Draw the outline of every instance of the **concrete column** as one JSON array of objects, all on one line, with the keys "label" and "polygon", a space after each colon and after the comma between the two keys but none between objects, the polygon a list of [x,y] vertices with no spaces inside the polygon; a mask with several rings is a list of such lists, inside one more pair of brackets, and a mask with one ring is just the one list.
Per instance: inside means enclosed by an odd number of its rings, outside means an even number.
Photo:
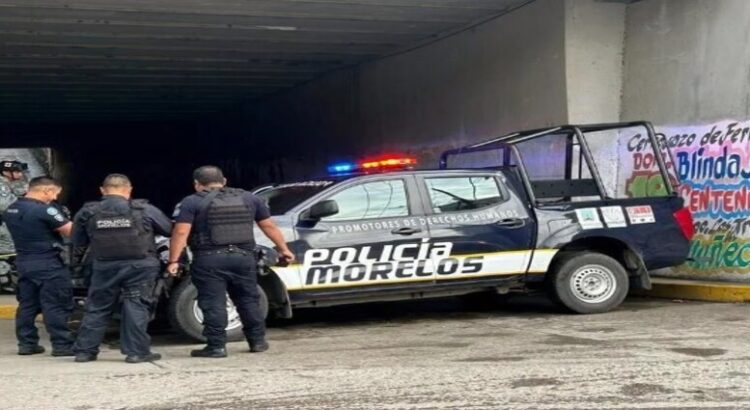
[{"label": "concrete column", "polygon": [[616,122],[620,117],[620,99],[622,88],[622,74],[626,5],[622,3],[591,0],[565,0],[565,74],[568,114],[568,123],[579,123]]},{"label": "concrete column", "polygon": [[657,124],[699,124],[727,118],[746,119],[750,117],[750,54],[747,50],[750,37],[750,0],[720,0],[710,1],[688,0],[677,1],[661,0],[649,0],[628,5],[622,116],[625,121],[648,116]]}]

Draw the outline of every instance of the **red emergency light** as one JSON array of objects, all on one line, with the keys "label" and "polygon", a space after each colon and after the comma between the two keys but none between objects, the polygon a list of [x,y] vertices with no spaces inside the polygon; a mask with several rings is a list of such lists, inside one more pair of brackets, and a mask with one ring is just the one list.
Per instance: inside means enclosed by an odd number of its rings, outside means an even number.
[{"label": "red emergency light", "polygon": [[329,175],[347,175],[359,173],[374,173],[410,169],[417,165],[417,158],[400,154],[389,154],[376,157],[371,157],[355,162],[348,161],[335,163],[328,166]]},{"label": "red emergency light", "polygon": [[399,155],[388,156],[383,156],[375,158],[369,158],[360,162],[360,167],[364,170],[377,170],[400,169],[407,169],[416,165],[418,160],[414,157]]}]

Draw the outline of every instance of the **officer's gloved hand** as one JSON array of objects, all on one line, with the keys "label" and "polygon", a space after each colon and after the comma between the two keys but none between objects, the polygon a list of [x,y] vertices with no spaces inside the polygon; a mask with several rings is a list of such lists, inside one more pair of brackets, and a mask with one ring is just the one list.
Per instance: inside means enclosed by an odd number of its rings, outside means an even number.
[{"label": "officer's gloved hand", "polygon": [[49,204],[54,207],[59,211],[68,219],[72,219],[72,214],[70,210],[67,206],[61,204],[56,201],[53,201]]}]

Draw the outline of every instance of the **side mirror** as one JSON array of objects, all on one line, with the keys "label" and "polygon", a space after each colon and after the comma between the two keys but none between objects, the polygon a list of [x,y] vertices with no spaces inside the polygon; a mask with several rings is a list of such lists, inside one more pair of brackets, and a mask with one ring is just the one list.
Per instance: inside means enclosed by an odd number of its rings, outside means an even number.
[{"label": "side mirror", "polygon": [[339,212],[338,203],[334,200],[324,200],[313,205],[310,209],[308,213],[308,219],[315,220],[319,220],[322,218],[334,215]]}]

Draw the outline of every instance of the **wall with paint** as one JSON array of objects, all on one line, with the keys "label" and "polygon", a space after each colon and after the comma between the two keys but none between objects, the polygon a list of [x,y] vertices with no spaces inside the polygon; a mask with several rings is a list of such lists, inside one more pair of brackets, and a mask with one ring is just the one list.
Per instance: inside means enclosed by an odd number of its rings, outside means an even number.
[{"label": "wall with paint", "polygon": [[[743,0],[699,1],[650,0],[631,4],[627,9],[621,108],[621,120],[648,119],[655,124],[658,132],[666,136],[675,155],[674,171],[683,181],[679,192],[695,215],[696,236],[690,252],[695,261],[658,274],[681,277],[750,282],[750,120],[750,53],[745,52],[750,34],[750,2]],[[628,147],[626,141],[618,146],[621,160],[630,164],[618,178],[618,187],[633,195],[647,194],[659,189],[660,178],[653,176],[653,164],[633,146]]]},{"label": "wall with paint", "polygon": [[[657,127],[657,132],[665,137],[673,153],[674,161],[669,164],[672,175],[676,175],[680,182],[678,192],[694,215],[696,234],[691,246],[690,256],[693,260],[679,267],[659,272],[660,275],[681,277],[741,281],[750,281],[750,121],[725,120],[698,126],[669,126]],[[622,164],[621,171],[618,177],[618,189],[628,196],[635,197],[656,195],[663,191],[662,181],[655,163],[642,144],[644,140],[642,134],[625,135],[618,147]]]}]

